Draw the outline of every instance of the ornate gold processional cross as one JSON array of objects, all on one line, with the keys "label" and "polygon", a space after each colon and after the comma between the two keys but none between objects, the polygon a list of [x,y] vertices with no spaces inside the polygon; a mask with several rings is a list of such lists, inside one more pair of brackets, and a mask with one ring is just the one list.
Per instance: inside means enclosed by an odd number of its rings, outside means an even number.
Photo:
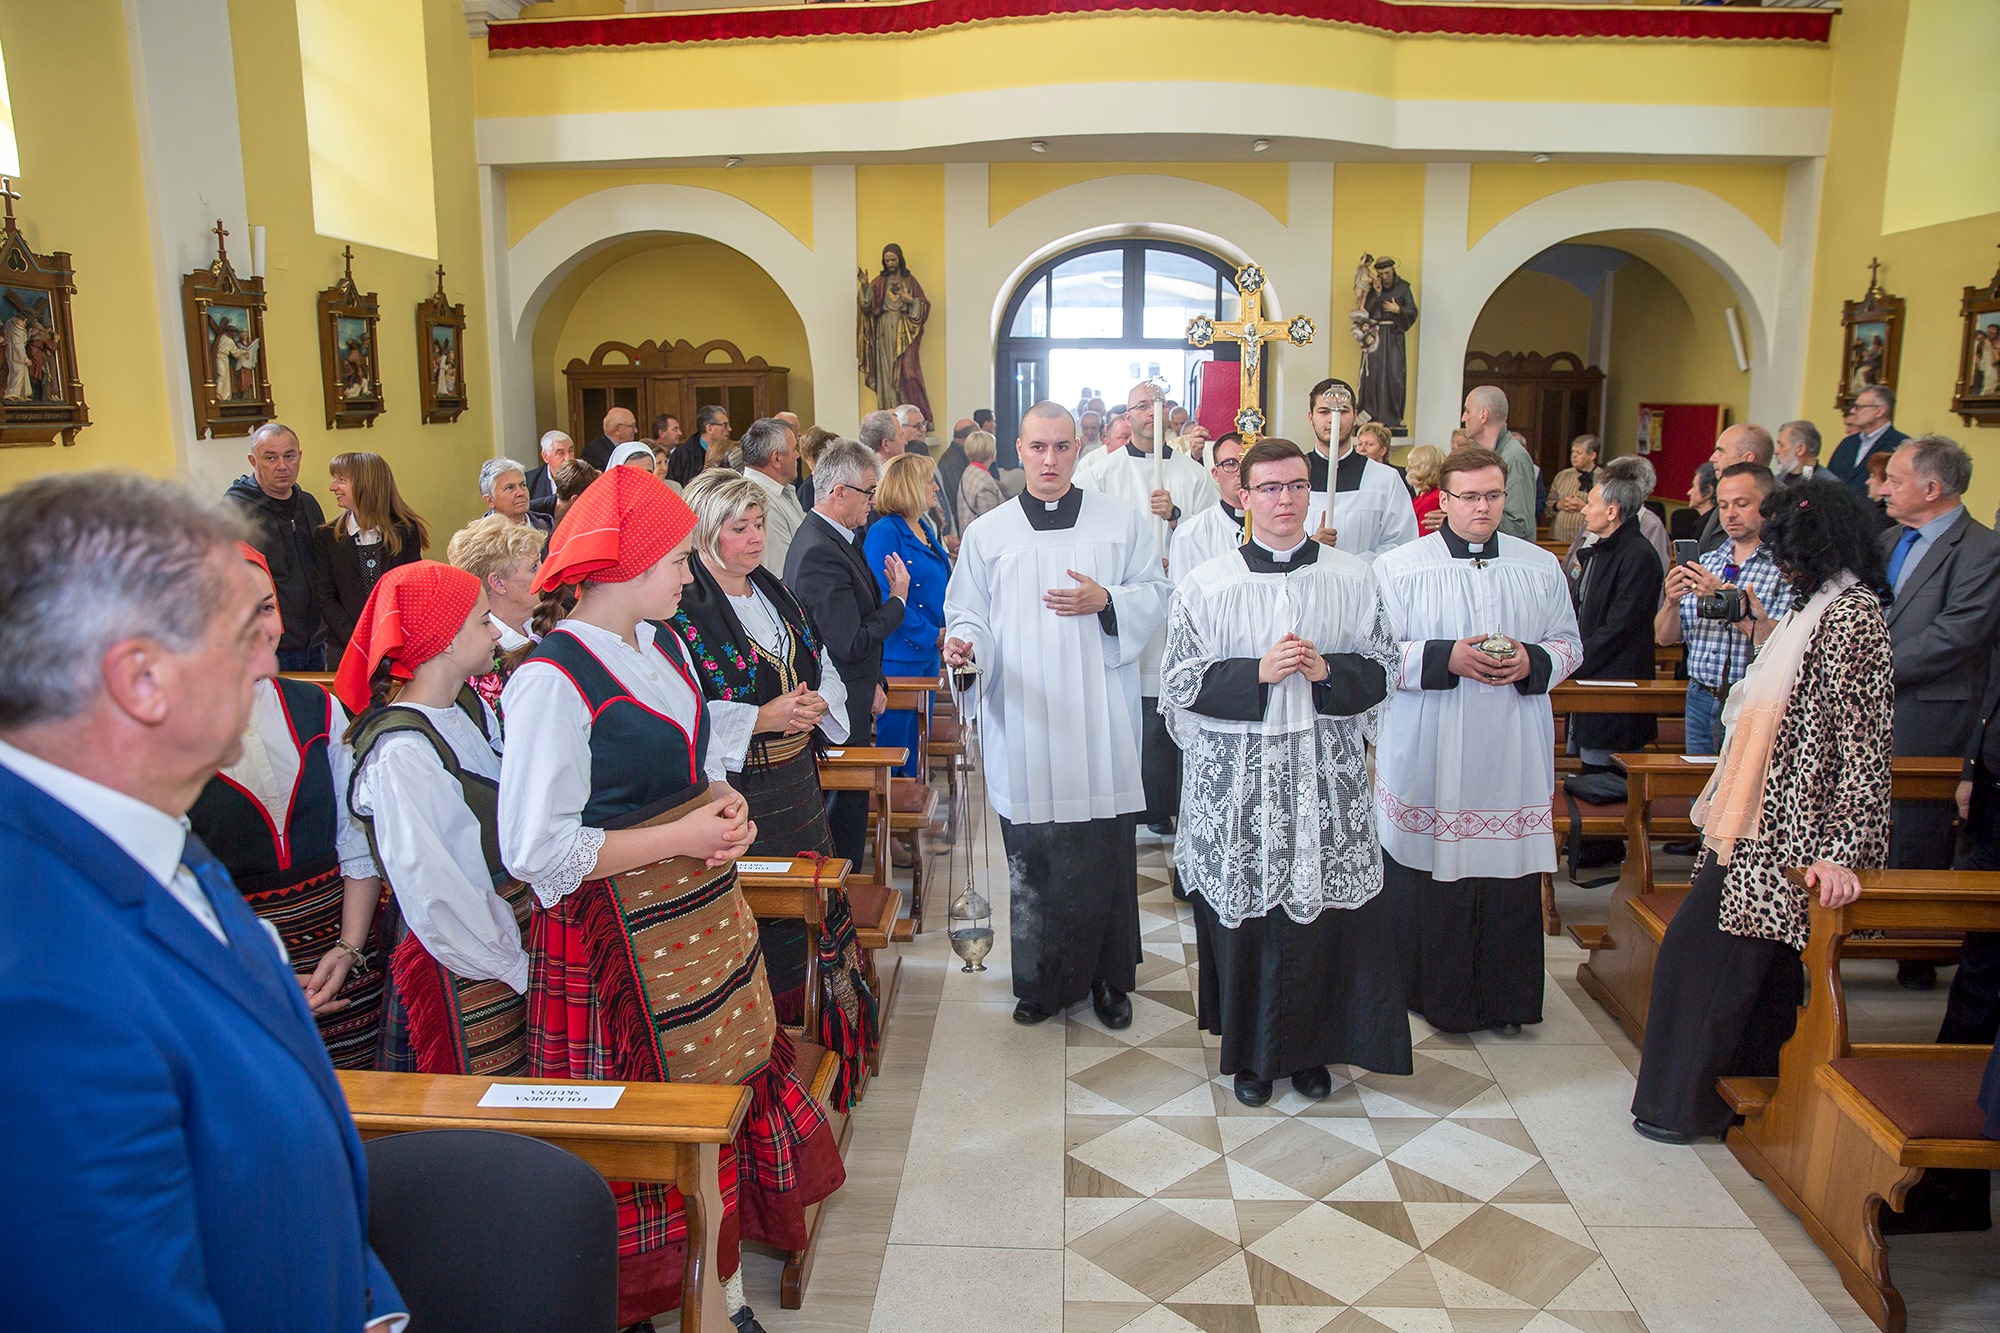
[{"label": "ornate gold processional cross", "polygon": [[1196,348],[1207,348],[1217,341],[1241,343],[1239,406],[1234,423],[1246,449],[1257,442],[1267,421],[1259,406],[1264,344],[1284,338],[1300,348],[1313,342],[1316,330],[1312,319],[1300,314],[1287,323],[1262,318],[1262,294],[1267,281],[1261,267],[1254,263],[1239,267],[1234,281],[1242,300],[1242,319],[1222,322],[1201,315],[1188,320],[1187,341]]}]

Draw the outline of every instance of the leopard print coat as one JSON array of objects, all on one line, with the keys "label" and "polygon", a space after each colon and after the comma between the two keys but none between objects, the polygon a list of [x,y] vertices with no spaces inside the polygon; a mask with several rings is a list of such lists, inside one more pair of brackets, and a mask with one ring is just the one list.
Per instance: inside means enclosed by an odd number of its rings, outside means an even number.
[{"label": "leopard print coat", "polygon": [[1888,847],[1893,710],[1893,666],[1890,640],[1878,596],[1864,585],[1855,585],[1829,603],[1802,661],[1799,679],[1776,732],[1761,812],[1762,837],[1737,841],[1725,875],[1720,917],[1721,929],[1736,935],[1778,941],[1803,951],[1809,935],[1808,895],[1783,879],[1782,870],[1824,860],[1852,869],[1881,868]]}]

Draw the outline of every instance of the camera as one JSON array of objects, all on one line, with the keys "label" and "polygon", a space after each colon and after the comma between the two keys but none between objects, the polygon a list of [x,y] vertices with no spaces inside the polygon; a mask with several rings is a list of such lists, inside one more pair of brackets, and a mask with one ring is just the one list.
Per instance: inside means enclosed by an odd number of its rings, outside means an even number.
[{"label": "camera", "polygon": [[1735,587],[1724,587],[1714,592],[1697,596],[1695,610],[1698,618],[1731,623],[1743,620],[1750,614],[1747,595],[1742,589]]}]

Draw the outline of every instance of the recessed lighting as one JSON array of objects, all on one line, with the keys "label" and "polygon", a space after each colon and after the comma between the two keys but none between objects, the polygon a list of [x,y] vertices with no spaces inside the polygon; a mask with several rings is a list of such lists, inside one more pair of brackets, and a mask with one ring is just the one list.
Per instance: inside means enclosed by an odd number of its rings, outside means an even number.
[{"label": "recessed lighting", "polygon": [[1045,153],[1049,150],[1046,141],[1038,140],[1030,141],[1029,146],[1032,151],[1036,153]]},{"label": "recessed lighting", "polygon": [[731,156],[725,159],[724,168],[736,168],[743,164],[744,159],[739,156]]},{"label": "recessed lighting", "polygon": [[1551,161],[1551,156],[1546,153],[1536,153],[1531,160],[1537,164],[1545,164]]},{"label": "recessed lighting", "polygon": [[1260,153],[1266,152],[1271,146],[1271,140],[1264,138],[1260,138],[1253,141],[1251,146],[1253,152]]}]

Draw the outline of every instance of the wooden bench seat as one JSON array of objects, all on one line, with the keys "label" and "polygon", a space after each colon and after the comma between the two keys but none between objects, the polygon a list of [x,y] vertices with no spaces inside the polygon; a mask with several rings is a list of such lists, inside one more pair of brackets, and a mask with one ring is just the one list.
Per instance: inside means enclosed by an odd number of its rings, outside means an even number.
[{"label": "wooden bench seat", "polygon": [[1776,1078],[1718,1080],[1718,1092],[1745,1120],[1727,1136],[1731,1152],[1791,1210],[1838,1270],[1846,1289],[1885,1333],[1901,1333],[1907,1326],[1905,1303],[1890,1278],[1878,1211],[1884,1204],[1898,1212],[1927,1168],[2000,1169],[2000,1140],[1985,1139],[1976,1094],[1993,1048],[1985,1046],[1854,1044],[1849,1037],[1841,962],[1852,955],[1856,930],[1951,932],[2000,929],[2000,873],[1936,871],[1862,871],[1862,895],[1839,910],[1811,905],[1811,935],[1804,957],[1809,998],[1793,1038],[1784,1045]]},{"label": "wooden bench seat", "polygon": [[680,1083],[597,1084],[565,1081],[560,1086],[622,1086],[618,1104],[610,1109],[482,1107],[477,1103],[495,1083],[542,1084],[545,1080],[351,1071],[336,1072],[359,1136],[365,1139],[420,1130],[485,1128],[545,1140],[581,1158],[608,1179],[673,1184],[681,1190],[687,1206],[687,1242],[680,1327],[702,1333],[734,1333],[716,1265],[716,1240],[723,1209],[718,1176],[721,1146],[732,1141],[748,1112],[752,1094],[745,1086]]},{"label": "wooden bench seat", "polygon": [[[794,1031],[795,1069],[805,1087],[826,1116],[831,1134],[843,1160],[852,1135],[853,1113],[836,1111],[827,1102],[839,1064],[834,1053]],[[816,1258],[824,1212],[837,1194],[808,1207],[803,1216],[808,1238],[804,1249],[780,1253],[784,1261],[780,1284],[780,1308],[800,1309]]]},{"label": "wooden bench seat", "polygon": [[[1614,756],[1629,780],[1625,831],[1594,836],[1623,836],[1627,842],[1626,860],[1601,930],[1577,929],[1575,938],[1590,954],[1575,973],[1581,986],[1611,1014],[1634,1042],[1642,1044],[1654,965],[1663,934],[1686,891],[1686,884],[1660,883],[1654,871],[1653,839],[1694,835],[1685,813],[1712,773],[1713,762],[1691,763],[1678,756],[1645,753]],[[1962,763],[1957,758],[1897,757],[1891,764],[1892,797],[1899,800],[1952,800]],[[1899,931],[1895,938],[1849,942],[1847,958],[1909,958],[1954,962],[1963,937],[1960,933],[1932,931],[1918,937]],[[1679,812],[1678,820],[1657,819],[1654,812]],[[1649,900],[1643,909],[1633,906],[1640,899]]]}]

